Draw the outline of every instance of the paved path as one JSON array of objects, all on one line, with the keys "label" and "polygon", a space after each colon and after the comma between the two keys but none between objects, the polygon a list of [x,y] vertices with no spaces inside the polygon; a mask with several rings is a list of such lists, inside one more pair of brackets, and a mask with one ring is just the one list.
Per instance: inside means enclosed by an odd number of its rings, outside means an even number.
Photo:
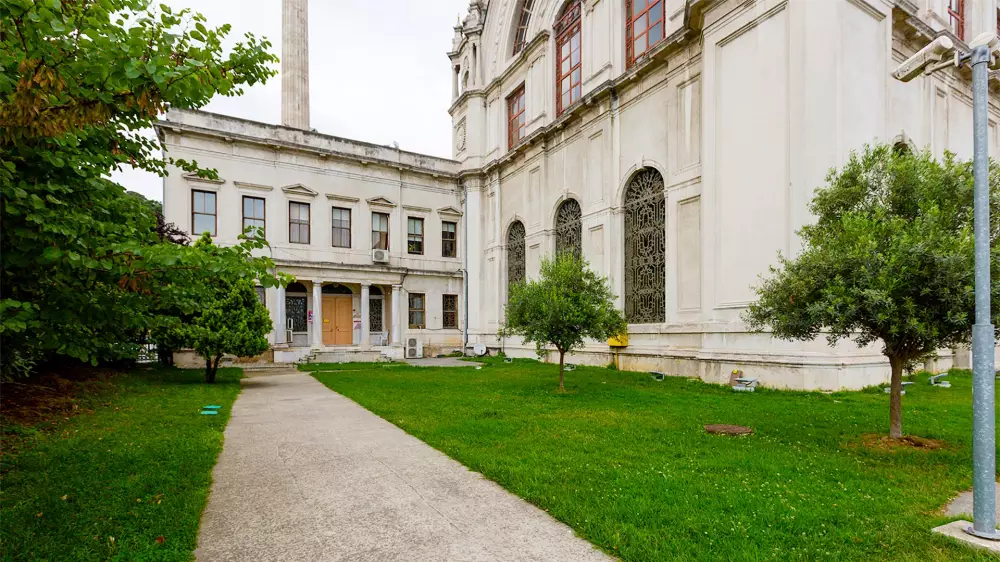
[{"label": "paved path", "polygon": [[197,554],[198,561],[277,560],[286,561],[509,561],[520,560],[585,562],[610,560],[587,542],[574,536],[568,527],[349,400],[327,389],[308,375],[288,374],[245,379],[245,389],[235,404],[225,436],[225,446],[214,472],[214,485],[201,525]]}]

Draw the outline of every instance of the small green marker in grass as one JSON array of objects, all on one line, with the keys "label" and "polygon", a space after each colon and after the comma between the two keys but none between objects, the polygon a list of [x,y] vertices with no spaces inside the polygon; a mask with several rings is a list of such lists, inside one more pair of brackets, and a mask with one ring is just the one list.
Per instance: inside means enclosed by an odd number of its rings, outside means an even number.
[{"label": "small green marker in grass", "polygon": [[218,415],[218,411],[216,410],[203,410],[199,413],[202,415]]},{"label": "small green marker in grass", "polygon": [[221,406],[217,405],[210,405],[202,407],[205,410],[217,410],[221,409]]}]

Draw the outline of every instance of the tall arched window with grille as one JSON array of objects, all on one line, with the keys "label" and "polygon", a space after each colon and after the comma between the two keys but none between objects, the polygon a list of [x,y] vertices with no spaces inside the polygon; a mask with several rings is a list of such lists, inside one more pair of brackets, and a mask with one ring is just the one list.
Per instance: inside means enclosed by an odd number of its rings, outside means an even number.
[{"label": "tall arched window with grille", "polygon": [[647,168],[635,173],[624,195],[624,257],[625,266],[624,285],[625,315],[627,322],[635,324],[659,323],[665,321],[666,302],[666,250],[665,217],[666,213],[663,178],[657,170]]},{"label": "tall arched window with grille", "polygon": [[582,256],[582,216],[580,204],[574,199],[568,199],[559,206],[556,215],[555,225],[556,243],[556,254],[569,252],[578,257]]},{"label": "tall arched window with grille", "polygon": [[557,115],[561,113],[572,104],[580,99],[582,92],[582,69],[581,4],[580,0],[571,0],[566,3],[561,12],[554,29],[556,40],[556,71]]},{"label": "tall arched window with grille", "polygon": [[524,281],[526,276],[525,253],[525,241],[526,233],[523,225],[520,221],[516,221],[508,228],[507,243],[507,276],[508,288],[513,285]]},{"label": "tall arched window with grille", "polygon": [[533,0],[521,0],[514,13],[515,21],[513,44],[511,55],[517,55],[523,50],[527,42],[527,34],[532,12]]}]

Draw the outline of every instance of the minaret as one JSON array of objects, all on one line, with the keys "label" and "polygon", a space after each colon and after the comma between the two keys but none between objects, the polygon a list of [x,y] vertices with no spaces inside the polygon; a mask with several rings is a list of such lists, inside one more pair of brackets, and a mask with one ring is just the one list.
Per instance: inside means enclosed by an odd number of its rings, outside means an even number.
[{"label": "minaret", "polygon": [[283,0],[281,73],[282,87],[282,105],[281,122],[285,126],[306,130],[310,129],[309,106],[308,18],[308,0]]}]

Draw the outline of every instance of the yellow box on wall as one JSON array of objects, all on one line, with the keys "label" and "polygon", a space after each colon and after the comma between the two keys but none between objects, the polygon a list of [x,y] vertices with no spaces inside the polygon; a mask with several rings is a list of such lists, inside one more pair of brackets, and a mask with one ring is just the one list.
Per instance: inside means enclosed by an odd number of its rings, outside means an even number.
[{"label": "yellow box on wall", "polygon": [[625,333],[618,336],[613,336],[607,340],[610,347],[628,347],[628,335],[629,334]]}]

